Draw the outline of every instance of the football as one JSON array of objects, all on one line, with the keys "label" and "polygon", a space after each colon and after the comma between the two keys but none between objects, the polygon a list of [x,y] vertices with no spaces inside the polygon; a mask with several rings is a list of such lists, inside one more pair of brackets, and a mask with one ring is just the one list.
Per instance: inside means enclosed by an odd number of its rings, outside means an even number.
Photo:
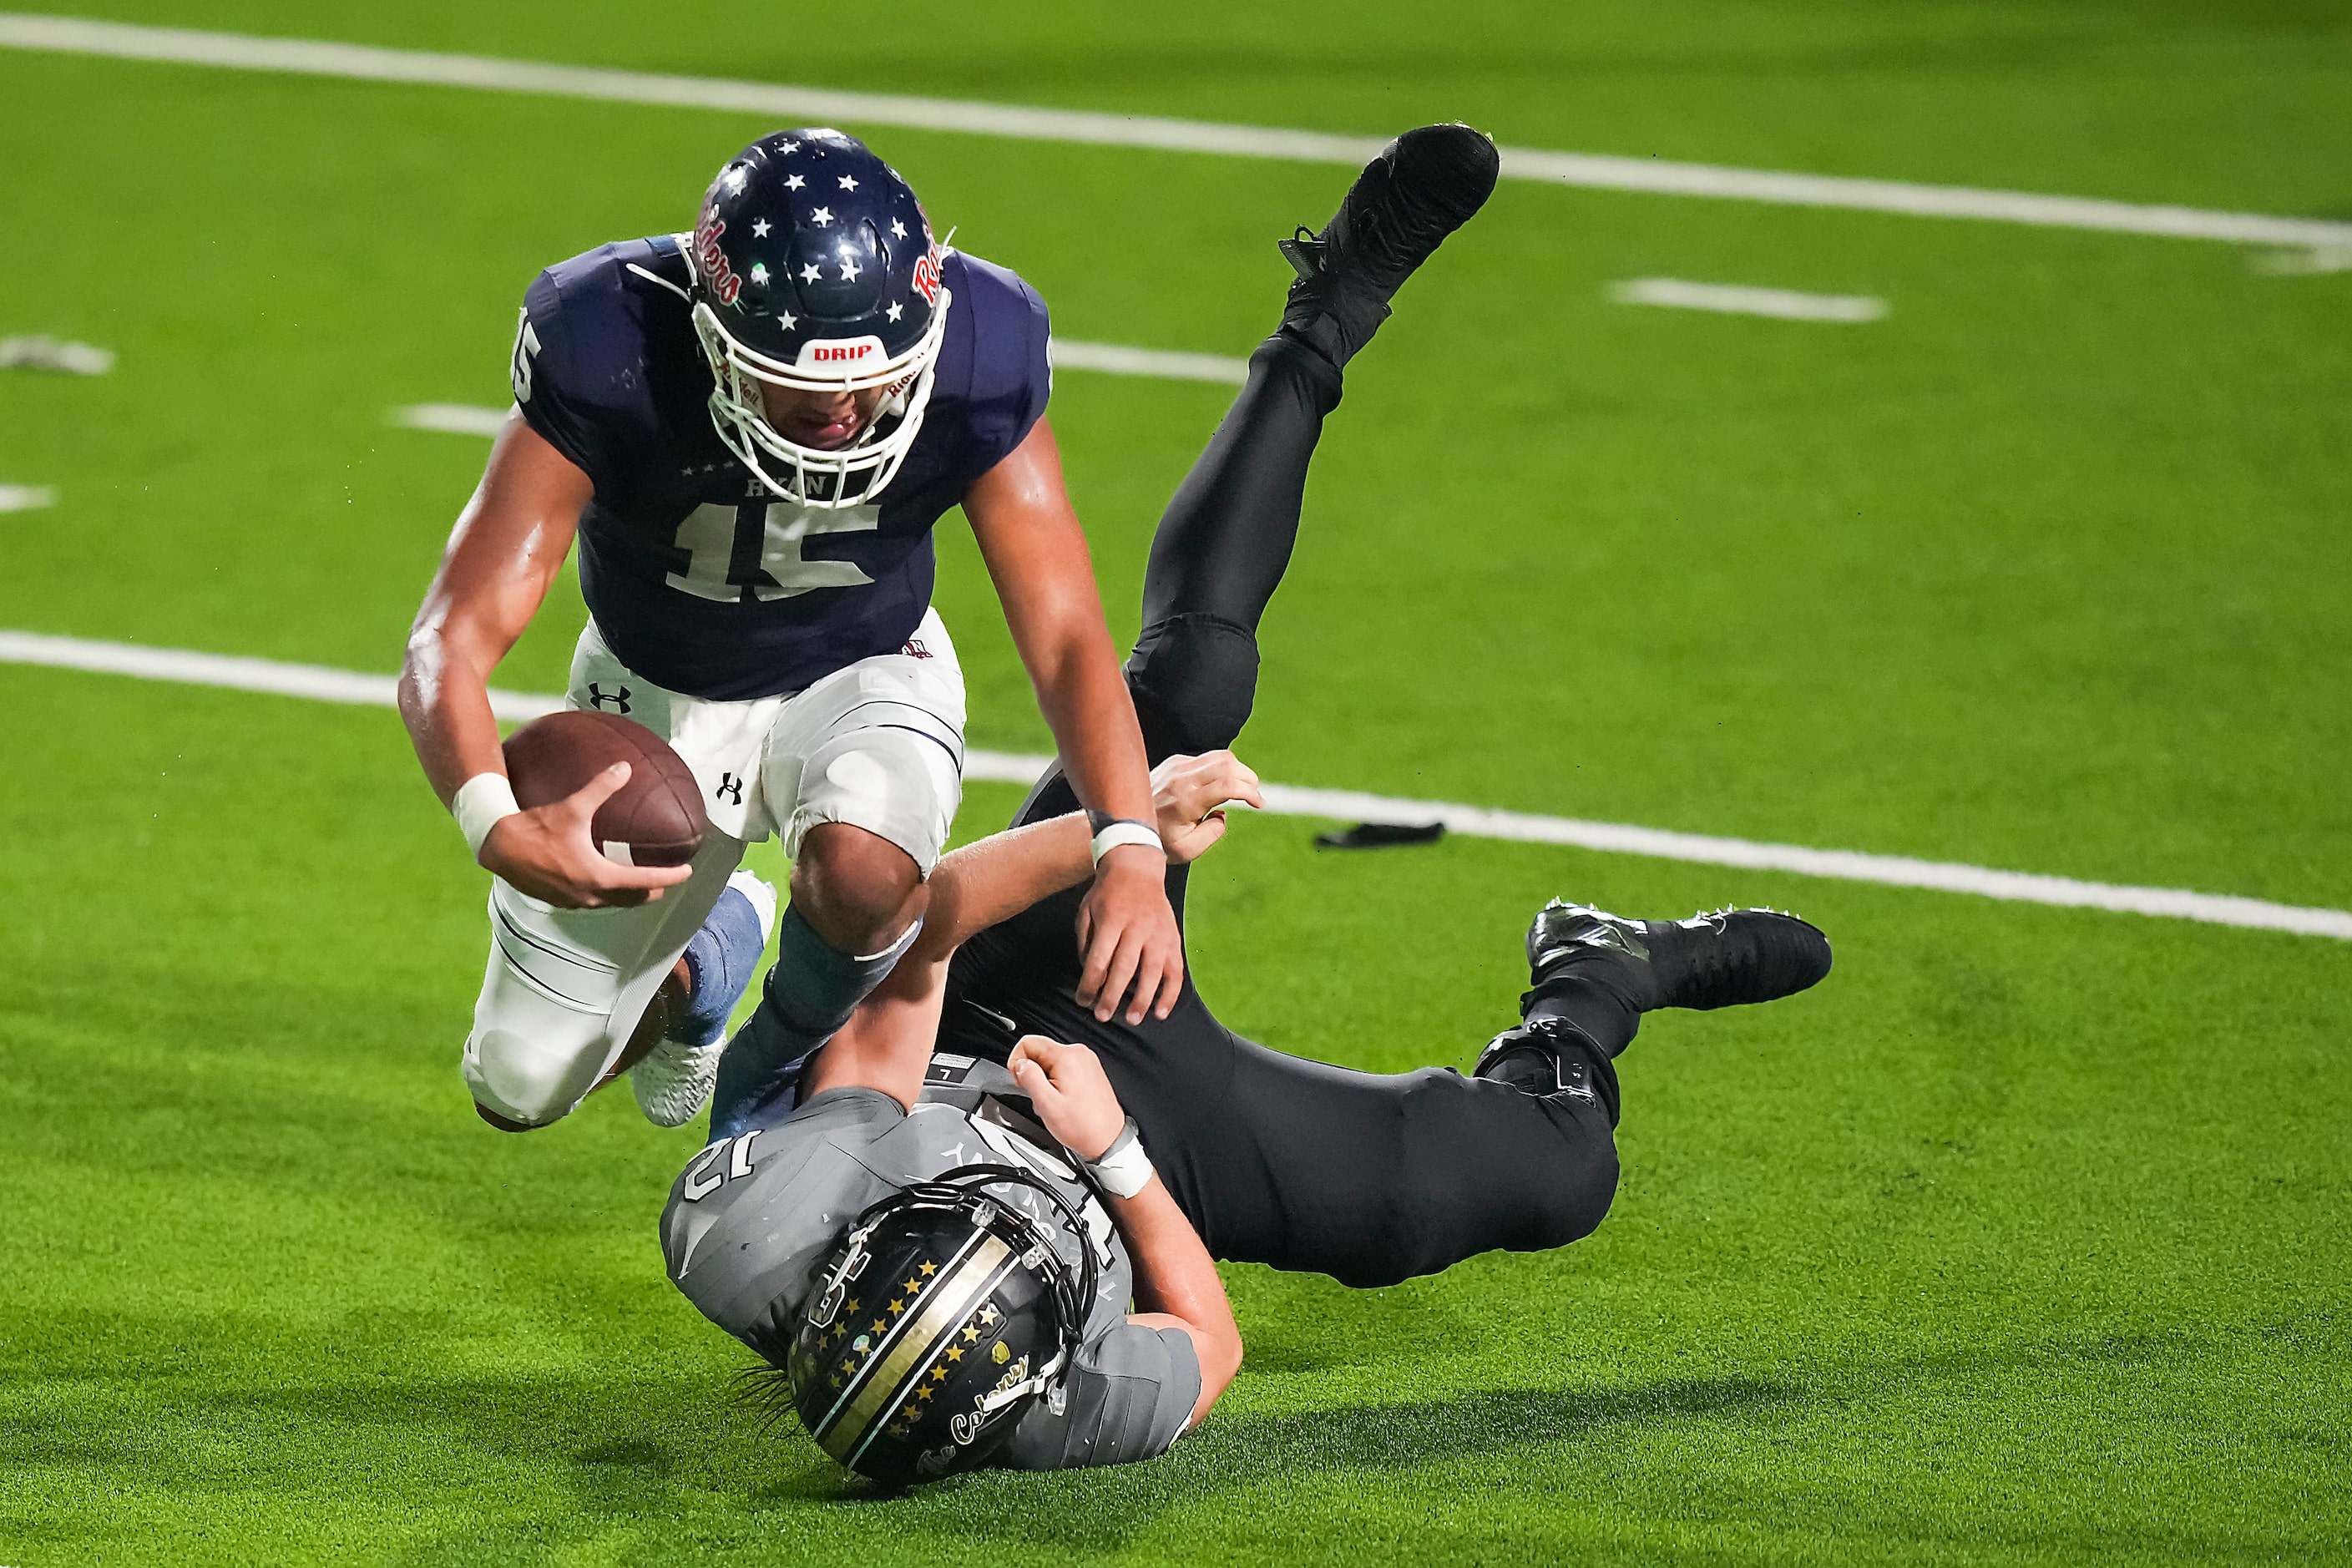
[{"label": "football", "polygon": [[630,779],[597,809],[590,828],[593,839],[607,857],[625,865],[670,867],[688,862],[700,847],[709,825],[698,781],[685,763],[658,735],[629,719],[599,711],[565,710],[546,715],[518,729],[503,743],[507,769],[518,804],[529,810],[572,795],[612,763],[625,762],[633,766]]}]

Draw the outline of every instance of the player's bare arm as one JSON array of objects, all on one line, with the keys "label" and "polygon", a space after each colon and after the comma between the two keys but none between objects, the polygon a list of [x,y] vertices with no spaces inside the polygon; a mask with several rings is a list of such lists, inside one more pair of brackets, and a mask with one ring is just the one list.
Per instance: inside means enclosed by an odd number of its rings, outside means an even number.
[{"label": "player's bare arm", "polygon": [[[915,1104],[934,1047],[950,960],[964,941],[1089,876],[1090,827],[1084,814],[1073,813],[1044,822],[1009,829],[948,853],[934,869],[924,931],[898,965],[818,1055],[807,1089],[808,1097],[851,1084],[877,1089],[908,1106]],[[1230,751],[1170,758],[1152,773],[1154,819],[1168,864],[1187,865],[1220,840],[1227,828],[1226,805],[1263,806],[1258,777]]]},{"label": "player's bare arm", "polygon": [[[509,417],[497,442],[482,480],[461,513],[411,631],[398,688],[400,707],[428,780],[446,806],[472,778],[505,778],[499,732],[488,697],[488,678],[533,617],[572,544],[580,514],[593,492],[590,479],[517,416]],[[521,891],[561,908],[588,908],[644,902],[690,874],[686,868],[637,868],[619,865],[598,851],[588,832],[594,810],[629,777],[625,763],[616,764],[570,798],[495,821],[477,851],[479,863]]]},{"label": "player's bare arm", "polygon": [[[1202,1387],[1189,1424],[1197,1425],[1234,1379],[1244,1352],[1225,1291],[1209,1253],[1155,1171],[1138,1190],[1127,1196],[1106,1191],[1106,1204],[1128,1247],[1133,1266],[1134,1312],[1129,1321],[1182,1331],[1191,1338],[1200,1365]],[[1081,1045],[1054,1042],[1032,1034],[1017,1043],[1007,1064],[1048,1131],[1073,1153],[1090,1163],[1100,1162],[1125,1131],[1128,1117],[1093,1051]]]},{"label": "player's bare arm", "polygon": [[[970,486],[963,504],[1066,769],[1081,802],[1109,818],[1150,821],[1148,769],[1141,735],[1106,626],[1084,534],[1067,497],[1051,426],[1041,417],[1018,447]],[[1182,948],[1162,884],[1162,858],[1149,844],[1111,847],[1103,856],[1078,920],[1085,962],[1076,997],[1107,1021],[1125,1001],[1128,1022],[1139,1023],[1149,1011],[1165,1018],[1182,987]]]}]

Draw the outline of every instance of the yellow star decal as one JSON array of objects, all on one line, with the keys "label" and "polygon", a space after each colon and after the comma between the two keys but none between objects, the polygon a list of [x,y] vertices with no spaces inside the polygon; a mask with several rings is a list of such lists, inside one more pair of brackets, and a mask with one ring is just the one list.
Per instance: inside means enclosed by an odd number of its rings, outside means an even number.
[{"label": "yellow star decal", "polygon": [[846,1302],[845,1310],[845,1315],[855,1315],[860,1309],[860,1303],[853,1298]]},{"label": "yellow star decal", "polygon": [[877,1333],[886,1332],[887,1324],[885,1320],[874,1320],[871,1325],[871,1331]]},{"label": "yellow star decal", "polygon": [[932,1276],[936,1271],[936,1264],[927,1260],[921,1264],[919,1270],[920,1275],[925,1278]]},{"label": "yellow star decal", "polygon": [[910,1278],[902,1284],[902,1289],[910,1295],[919,1289],[919,1280],[914,1278]]},{"label": "yellow star decal", "polygon": [[975,1327],[968,1326],[961,1331],[966,1343],[976,1342],[980,1336],[980,1331]]},{"label": "yellow star decal", "polygon": [[929,1386],[923,1386],[917,1389],[915,1396],[918,1402],[926,1401],[936,1392],[935,1388]]},{"label": "yellow star decal", "polygon": [[905,1299],[895,1299],[888,1303],[888,1310],[894,1314],[903,1311],[905,1305]]},{"label": "yellow star decal", "polygon": [[979,1316],[979,1321],[983,1324],[992,1325],[995,1323],[1001,1315],[992,1303],[984,1306]]},{"label": "yellow star decal", "polygon": [[[948,1374],[948,1370],[945,1364],[935,1366],[931,1375],[934,1381],[943,1383]],[[960,1356],[960,1352],[951,1352],[950,1354]]]},{"label": "yellow star decal", "polygon": [[918,1404],[910,1402],[902,1411],[902,1417],[910,1424],[919,1416],[919,1407]]},{"label": "yellow star decal", "polygon": [[[960,1347],[950,1346],[945,1352],[946,1359],[950,1362],[959,1362],[963,1352]],[[944,1369],[942,1369],[942,1377],[944,1374]]]}]

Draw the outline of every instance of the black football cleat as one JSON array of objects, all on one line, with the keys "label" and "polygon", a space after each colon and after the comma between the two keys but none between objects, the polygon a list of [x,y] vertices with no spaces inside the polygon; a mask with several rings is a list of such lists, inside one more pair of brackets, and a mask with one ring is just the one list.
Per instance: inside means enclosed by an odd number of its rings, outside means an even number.
[{"label": "black football cleat", "polygon": [[1277,243],[1299,275],[1290,290],[1281,328],[1341,366],[1360,349],[1389,314],[1389,300],[1444,238],[1476,213],[1495,188],[1500,156],[1489,137],[1465,125],[1450,123],[1416,128],[1391,142],[1366,167],[1320,234],[1299,228],[1294,238]]},{"label": "black football cleat", "polygon": [[1828,974],[1832,962],[1829,941],[1820,930],[1796,917],[1763,909],[1727,909],[1675,921],[1630,920],[1598,909],[1555,900],[1535,917],[1526,939],[1532,984],[1538,991],[1547,982],[1589,967],[1605,973],[1642,1012],[1675,1006],[1704,1010],[1776,1000],[1807,989]]}]

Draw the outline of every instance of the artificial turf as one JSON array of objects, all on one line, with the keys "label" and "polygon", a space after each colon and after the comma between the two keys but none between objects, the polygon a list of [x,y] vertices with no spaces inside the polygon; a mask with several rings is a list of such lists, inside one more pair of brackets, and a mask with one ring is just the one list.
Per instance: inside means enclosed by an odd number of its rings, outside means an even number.
[{"label": "artificial turf", "polygon": [[[1822,987],[1772,1008],[1654,1019],[1626,1059],[1625,1180],[1612,1218],[1579,1247],[1364,1294],[1253,1268],[1228,1271],[1251,1360],[1212,1420],[1160,1462],[1063,1477],[980,1476],[879,1502],[733,1397],[744,1355],[663,1282],[652,1220],[695,1134],[650,1130],[621,1096],[520,1140],[474,1121],[453,1063],[481,962],[480,886],[386,711],[0,667],[0,1562],[1153,1560],[2331,1561],[2352,1553],[2350,946],[2328,941],[1472,840],[1370,856],[1316,855],[1296,819],[1244,822],[1194,879],[1193,968],[1228,1021],[1272,1045],[1373,1068],[1465,1063],[1510,1013],[1518,926],[1555,890],[1654,914],[1735,900],[1798,907],[1839,943]],[[2230,247],[1510,185],[1413,288],[1356,373],[1318,460],[1301,556],[1266,628],[1266,688],[1241,750],[1270,778],[2352,907],[2352,685],[2342,464],[2352,427],[2352,276],[2265,277]],[[121,353],[102,380],[0,373],[0,482],[58,486],[55,510],[0,517],[0,626],[386,670],[481,446],[384,426],[394,404],[499,401],[514,301],[535,268],[605,238],[675,228],[720,158],[764,126],[737,117],[0,53],[0,206],[21,242],[0,284],[0,334],[47,331]],[[621,8],[122,5],[126,19],[1372,132],[1455,113],[1517,142],[2347,216],[2352,34],[2323,5],[1818,5],[1467,9],[1442,33],[1414,9],[971,10],[925,18],[895,52],[868,26],[803,47],[785,22]],[[876,132],[961,243],[1035,279],[1070,337],[1239,353],[1270,322],[1284,271],[1269,239],[1328,213],[1345,170]],[[1223,405],[1222,388],[1066,374],[1053,409],[1118,633],[1127,635],[1150,520]],[[976,744],[1039,751],[1045,736],[968,541],[946,524],[940,599],[968,665]],[[1607,304],[1607,281],[1649,274],[1885,296],[1890,316],[1865,327],[1708,318]],[[499,679],[552,689],[583,611],[564,586]],[[974,784],[959,834],[1001,822],[1014,792]]]}]

